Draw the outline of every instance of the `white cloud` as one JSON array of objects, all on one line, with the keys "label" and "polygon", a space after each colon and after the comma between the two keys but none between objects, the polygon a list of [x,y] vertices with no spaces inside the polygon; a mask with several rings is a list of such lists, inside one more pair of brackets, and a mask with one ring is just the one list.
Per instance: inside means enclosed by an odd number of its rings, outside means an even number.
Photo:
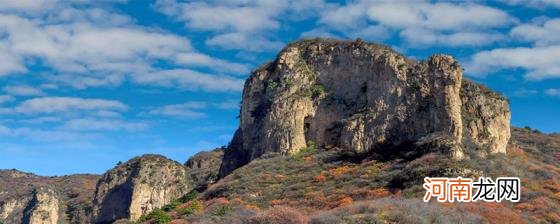
[{"label": "white cloud", "polygon": [[553,19],[547,20],[539,24],[524,24],[517,26],[511,30],[510,35],[514,38],[523,41],[534,42],[536,46],[543,46],[555,44],[560,44],[560,18]]},{"label": "white cloud", "polygon": [[[244,74],[248,72],[247,65],[231,62],[201,53],[192,48],[190,40],[184,37],[155,28],[143,27],[134,24],[132,19],[125,15],[112,12],[99,6],[100,4],[81,2],[47,1],[41,11],[26,10],[29,6],[16,7],[16,4],[7,4],[4,9],[0,8],[0,27],[0,61],[0,76],[28,72],[29,61],[40,61],[47,67],[54,69],[54,73],[42,74],[48,80],[81,89],[93,86],[117,86],[136,74],[166,70],[158,67],[157,62],[161,60],[165,61],[171,69],[186,68],[205,68],[224,74]],[[74,4],[80,5],[87,4],[89,7],[74,7]]]},{"label": "white cloud", "polygon": [[54,116],[39,116],[41,117],[37,117],[28,119],[22,119],[18,121],[25,124],[32,124],[34,125],[48,123],[56,123],[62,121],[62,118]]},{"label": "white cloud", "polygon": [[217,108],[222,109],[239,109],[240,105],[240,104],[239,100],[231,99],[233,100],[227,100],[222,102],[216,103],[213,105]]},{"label": "white cloud", "polygon": [[430,3],[375,3],[368,9],[368,14],[371,19],[378,22],[382,25],[397,28],[423,28],[433,30],[453,30],[453,31],[470,29],[491,28],[507,26],[517,21],[507,13],[501,10],[487,6],[475,4]]},{"label": "white cloud", "polygon": [[0,95],[0,104],[1,104],[14,101],[16,99],[12,96],[8,95]]},{"label": "white cloud", "polygon": [[189,119],[197,119],[207,117],[203,112],[195,111],[196,110],[205,109],[208,105],[204,102],[185,102],[187,103],[168,105],[157,108],[151,110],[146,113],[148,115],[155,115],[175,117]]},{"label": "white cloud", "polygon": [[474,47],[488,45],[504,39],[506,39],[504,35],[499,33],[481,32],[456,32],[449,34],[440,33],[434,32],[430,30],[418,29],[405,29],[400,34],[401,38],[410,44],[417,47],[438,45],[439,46],[472,46]]},{"label": "white cloud", "polygon": [[272,41],[261,37],[247,34],[243,33],[227,33],[223,34],[217,35],[207,40],[206,44],[210,46],[216,46],[224,49],[231,50],[243,50],[255,52],[276,51],[280,49],[285,44],[277,41]]},{"label": "white cloud", "polygon": [[346,5],[330,5],[326,10],[322,11],[320,19],[318,21],[319,24],[325,24],[333,28],[345,30],[349,28],[358,28],[367,22],[365,18],[367,14],[367,2],[363,1],[359,1],[354,3],[350,2],[347,2]]},{"label": "white cloud", "polygon": [[553,88],[545,90],[545,93],[550,96],[559,97],[560,97],[560,88]]},{"label": "white cloud", "polygon": [[554,46],[550,46],[529,48],[525,47],[511,48],[502,48],[479,52],[472,56],[466,67],[469,74],[483,76],[487,74],[495,72],[502,69],[523,69],[527,71],[525,78],[533,80],[539,80],[549,78],[556,78],[560,77],[560,45],[556,45]]},{"label": "white cloud", "polygon": [[139,131],[147,129],[150,126],[146,123],[140,122],[132,122],[115,119],[109,119],[87,118],[81,118],[77,119],[72,119],[64,123],[60,128],[64,130],[81,131]]},{"label": "white cloud", "polygon": [[148,85],[169,86],[178,86],[185,89],[192,90],[202,90],[216,92],[241,91],[243,87],[243,80],[226,76],[221,76],[211,75],[187,69],[177,69],[173,70],[167,70],[148,73],[141,73],[134,76],[135,82]]},{"label": "white cloud", "polygon": [[227,0],[217,0],[202,2],[184,2],[180,3],[174,0],[159,0],[153,5],[157,10],[167,15],[180,22],[184,22],[186,27],[193,30],[206,31],[211,31],[214,35],[205,41],[207,45],[217,47],[228,50],[240,50],[260,52],[267,51],[276,51],[284,44],[274,40],[274,32],[282,29],[285,21],[296,21],[316,16],[321,9],[326,6],[322,0],[304,1],[280,1],[258,0],[235,1]]},{"label": "white cloud", "polygon": [[141,115],[149,115],[154,116],[154,115],[174,117],[180,118],[193,119],[197,119],[206,117],[206,114],[201,110],[208,109],[217,109],[224,110],[239,109],[239,101],[231,99],[232,100],[228,100],[220,102],[207,102],[193,101],[177,104],[166,105],[159,107],[151,109],[146,112],[141,113]]},{"label": "white cloud", "polygon": [[546,9],[546,7],[556,7],[560,8],[560,0],[501,0],[501,1],[511,5],[521,6],[535,8],[542,9]]},{"label": "white cloud", "polygon": [[239,75],[244,75],[249,73],[248,66],[244,65],[245,64],[234,63],[227,61],[211,57],[207,55],[199,53],[194,52],[190,53],[177,54],[175,61],[178,63],[195,67],[199,66],[204,67],[208,67],[212,69],[220,72],[231,73],[235,73]]},{"label": "white cloud", "polygon": [[344,4],[329,4],[322,12],[318,22],[321,26],[305,33],[304,36],[318,35],[325,36],[340,32],[340,36],[351,38],[360,38],[377,41],[382,41],[389,38],[392,32],[399,33],[402,40],[408,43],[411,47],[446,46],[460,47],[465,46],[480,46],[489,45],[503,39],[504,35],[492,30],[497,28],[508,27],[516,23],[517,19],[511,16],[506,12],[496,8],[472,3],[448,3],[408,2],[399,1],[395,2],[362,0],[364,1],[351,1]]},{"label": "white cloud", "polygon": [[184,21],[188,27],[201,30],[207,30],[250,31],[254,31],[276,29],[281,25],[275,18],[282,11],[274,9],[283,3],[277,1],[244,1],[237,3],[230,1],[231,4],[223,4],[226,1],[218,2],[222,4],[212,5],[205,2],[179,3],[172,1],[157,1],[156,8],[167,14],[175,17],[180,21]]},{"label": "white cloud", "polygon": [[519,97],[525,97],[532,96],[539,93],[539,91],[537,90],[533,90],[527,89],[521,88],[523,89],[519,89],[514,92],[515,95]]},{"label": "white cloud", "polygon": [[98,112],[109,111],[120,112],[128,110],[128,106],[118,101],[101,99],[90,99],[70,97],[42,97],[38,98],[35,98],[24,101],[14,108],[13,112],[25,114],[42,114],[59,113],[82,112]]},{"label": "white cloud", "polygon": [[18,96],[38,96],[45,95],[45,93],[41,90],[37,88],[26,85],[19,85],[15,86],[7,86],[3,88],[4,92],[11,95]]}]

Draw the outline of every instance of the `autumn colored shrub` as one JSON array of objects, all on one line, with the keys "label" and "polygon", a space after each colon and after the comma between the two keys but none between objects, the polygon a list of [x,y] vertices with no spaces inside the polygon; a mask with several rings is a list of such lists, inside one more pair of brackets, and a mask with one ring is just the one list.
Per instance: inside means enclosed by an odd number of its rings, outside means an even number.
[{"label": "autumn colored shrub", "polygon": [[354,201],[353,200],[351,197],[347,196],[343,197],[338,201],[338,207],[345,206],[350,204]]},{"label": "autumn colored shrub", "polygon": [[314,177],[314,179],[315,182],[323,182],[327,180],[327,177],[325,175],[321,174],[320,174]]},{"label": "autumn colored shrub", "polygon": [[298,211],[290,207],[284,206],[273,206],[267,210],[258,214],[255,216],[250,218],[248,221],[249,224],[284,224],[288,223],[293,224],[306,224],[309,219]]},{"label": "autumn colored shrub", "polygon": [[343,166],[335,168],[329,170],[329,174],[335,178],[347,173],[353,172],[355,169],[351,167],[344,165],[346,166]]}]

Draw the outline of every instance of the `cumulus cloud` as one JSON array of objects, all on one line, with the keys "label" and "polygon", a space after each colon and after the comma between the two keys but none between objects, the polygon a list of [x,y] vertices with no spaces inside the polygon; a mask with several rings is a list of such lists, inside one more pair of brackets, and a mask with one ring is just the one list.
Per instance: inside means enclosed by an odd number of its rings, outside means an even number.
[{"label": "cumulus cloud", "polygon": [[509,34],[514,38],[522,41],[533,42],[537,46],[543,46],[555,44],[560,44],[560,17],[555,19],[550,19],[540,23],[528,24],[522,24],[513,28]]},{"label": "cumulus cloud", "polygon": [[189,119],[197,119],[206,117],[205,113],[198,111],[194,111],[197,110],[203,109],[207,107],[207,103],[203,102],[188,102],[180,104],[166,105],[161,107],[155,108],[147,112],[146,115],[153,115],[166,116],[182,118]]},{"label": "cumulus cloud", "polygon": [[284,44],[273,39],[275,39],[272,33],[281,29],[284,21],[295,21],[315,16],[318,14],[319,9],[326,5],[322,0],[304,1],[275,1],[259,0],[239,1],[217,0],[202,2],[178,2],[174,0],[159,0],[154,4],[154,8],[176,20],[184,23],[187,28],[200,31],[211,31],[214,35],[206,40],[206,44],[210,46],[217,47],[228,50],[239,50],[260,52],[277,50]]},{"label": "cumulus cloud", "polygon": [[15,86],[7,86],[3,88],[4,92],[11,95],[18,96],[38,96],[45,95],[45,93],[40,89],[31,86],[25,85],[19,85]]},{"label": "cumulus cloud", "polygon": [[0,104],[1,104],[14,101],[16,99],[12,96],[8,95],[0,95]]},{"label": "cumulus cloud", "polygon": [[487,45],[494,43],[501,40],[503,40],[507,37],[504,35],[499,33],[477,32],[455,32],[448,34],[435,32],[430,30],[418,29],[411,28],[404,30],[400,33],[400,37],[407,42],[414,46],[419,47],[425,46],[425,47],[437,45],[440,46],[468,46],[475,47]]},{"label": "cumulus cloud", "polygon": [[157,116],[164,116],[180,118],[187,119],[196,119],[205,118],[206,114],[202,110],[209,109],[215,109],[226,110],[239,109],[239,101],[237,100],[231,99],[220,102],[209,102],[193,101],[177,104],[166,105],[148,110],[147,112],[144,112],[140,115]]},{"label": "cumulus cloud", "polygon": [[35,98],[23,101],[17,107],[13,108],[13,112],[24,114],[45,114],[60,113],[83,112],[102,112],[107,111],[120,112],[128,110],[128,106],[121,102],[113,100],[99,99],[90,99],[71,97],[42,97],[38,98]]},{"label": "cumulus cloud", "polygon": [[3,62],[0,66],[0,75],[8,75],[28,72],[29,60],[39,60],[46,66],[54,69],[54,73],[45,74],[46,79],[69,85],[76,88],[86,88],[92,86],[118,86],[128,78],[140,73],[166,70],[155,63],[160,60],[166,61],[172,68],[203,68],[223,74],[244,74],[248,72],[247,65],[215,58],[197,51],[192,47],[189,39],[158,29],[135,25],[132,20],[127,16],[112,12],[104,8],[97,8],[94,3],[84,3],[90,7],[74,7],[74,3],[58,1],[49,1],[43,10],[33,11],[26,11],[25,3],[18,8],[9,4],[0,9],[0,36],[6,37],[0,40],[0,58]]},{"label": "cumulus cloud", "polygon": [[385,26],[399,28],[423,28],[433,30],[456,30],[475,29],[500,27],[514,23],[516,19],[503,11],[492,7],[475,4],[432,3],[415,3],[411,4],[399,3],[377,3],[371,5],[368,11],[368,15],[372,20],[376,21]]},{"label": "cumulus cloud", "polygon": [[322,13],[318,23],[322,26],[306,33],[303,35],[316,34],[323,36],[339,32],[344,36],[350,38],[360,38],[378,41],[388,39],[393,32],[398,33],[400,37],[412,47],[443,46],[461,47],[466,46],[482,46],[489,45],[503,39],[504,35],[492,30],[496,28],[508,27],[516,23],[517,19],[511,16],[506,12],[496,8],[472,3],[443,3],[370,1],[365,0],[348,2],[344,4],[329,4]]},{"label": "cumulus cloud", "polygon": [[531,48],[527,47],[509,48],[501,48],[479,52],[473,55],[467,65],[467,72],[472,75],[484,76],[502,69],[523,69],[527,71],[525,78],[533,80],[539,80],[549,78],[556,78],[560,77],[560,46],[547,46],[543,47],[537,47]]},{"label": "cumulus cloud", "polygon": [[248,34],[242,33],[228,33],[224,34],[217,35],[207,40],[206,45],[218,47],[229,50],[245,50],[255,52],[276,51],[280,49],[285,43],[277,41],[272,41],[265,38]]},{"label": "cumulus cloud", "polygon": [[83,131],[139,131],[147,129],[150,126],[146,123],[142,122],[133,122],[125,121],[117,119],[111,119],[87,118],[81,118],[77,119],[72,119],[64,123],[60,128],[64,130]]},{"label": "cumulus cloud", "polygon": [[148,73],[141,73],[134,76],[134,82],[140,83],[148,85],[169,86],[178,86],[185,89],[194,90],[202,90],[216,92],[241,91],[243,86],[243,80],[226,76],[222,76],[210,75],[192,70],[186,69],[177,69],[173,70],[167,70]]},{"label": "cumulus cloud", "polygon": [[545,93],[550,96],[559,97],[560,97],[560,88],[553,88],[545,90]]}]

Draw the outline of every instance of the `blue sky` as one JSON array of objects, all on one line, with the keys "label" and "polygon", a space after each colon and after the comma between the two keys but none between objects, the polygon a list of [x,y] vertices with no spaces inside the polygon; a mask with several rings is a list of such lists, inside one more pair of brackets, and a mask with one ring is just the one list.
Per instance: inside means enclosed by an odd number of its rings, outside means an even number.
[{"label": "blue sky", "polygon": [[119,162],[144,153],[158,153],[182,162],[196,152],[227,144],[238,124],[237,116],[243,82],[253,68],[273,58],[285,44],[303,37],[331,37],[345,39],[360,38],[385,44],[413,58],[423,59],[434,53],[450,54],[459,59],[468,77],[506,95],[511,101],[513,125],[535,127],[547,133],[560,131],[560,2],[513,0],[494,2],[462,2],[442,3],[421,1],[392,3],[377,1],[354,1],[342,2],[315,0],[306,1],[244,0],[181,1],[169,0],[147,1],[124,1],[0,0],[0,168],[14,168],[43,175],[61,175],[73,173],[102,173]]}]

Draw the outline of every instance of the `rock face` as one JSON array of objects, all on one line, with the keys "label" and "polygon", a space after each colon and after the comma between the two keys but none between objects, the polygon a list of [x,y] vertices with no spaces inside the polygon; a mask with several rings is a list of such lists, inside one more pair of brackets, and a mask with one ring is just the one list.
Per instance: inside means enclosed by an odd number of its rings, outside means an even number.
[{"label": "rock face", "polygon": [[281,51],[275,61],[263,65],[250,76],[244,86],[239,128],[225,153],[220,172],[222,176],[258,157],[268,153],[292,154],[311,144],[323,147],[337,147],[362,152],[374,150],[383,153],[391,153],[401,146],[432,148],[448,153],[456,158],[462,158],[467,149],[476,148],[481,154],[504,152],[509,138],[509,121],[510,115],[507,101],[500,96],[462,78],[462,68],[451,56],[433,55],[426,62],[410,60],[387,47],[358,40],[353,42],[319,39],[299,41],[289,45]]},{"label": "rock face", "polygon": [[39,224],[55,224],[59,223],[60,206],[59,197],[54,189],[44,187],[36,189],[30,194],[4,200],[0,205],[0,219],[7,223]]},{"label": "rock face", "polygon": [[74,175],[58,177],[42,177],[30,173],[26,173],[15,170],[0,170],[0,223],[48,224],[67,223],[88,223],[90,218],[91,204],[95,183],[99,177],[95,175]]},{"label": "rock face", "polygon": [[41,188],[35,190],[33,194],[34,196],[28,205],[28,206],[24,212],[24,223],[37,224],[57,224],[59,220],[59,209],[60,205],[59,200],[56,193],[53,189],[47,188]]},{"label": "rock face", "polygon": [[222,162],[224,152],[224,148],[218,148],[211,151],[200,152],[188,159],[185,165],[188,169],[189,180],[191,180],[198,191],[203,191],[210,184],[215,183],[218,179],[220,166]]},{"label": "rock face", "polygon": [[94,202],[94,223],[111,223],[117,220],[123,219],[133,221],[137,220],[141,215],[146,214],[155,209],[160,208],[167,204],[172,200],[180,197],[187,193],[192,189],[192,185],[187,182],[187,169],[183,165],[162,156],[154,155],[145,155],[143,156],[134,158],[126,163],[106,172],[98,182]]}]

